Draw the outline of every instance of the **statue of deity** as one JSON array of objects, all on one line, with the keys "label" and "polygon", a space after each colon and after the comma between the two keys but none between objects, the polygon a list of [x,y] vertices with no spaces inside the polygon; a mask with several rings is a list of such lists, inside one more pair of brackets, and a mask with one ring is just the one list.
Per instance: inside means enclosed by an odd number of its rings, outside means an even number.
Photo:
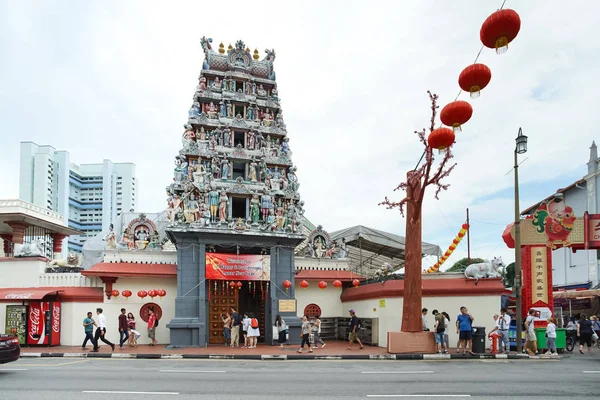
[{"label": "statue of deity", "polygon": [[175,159],[174,178],[176,182],[182,182],[186,180],[188,174],[187,167],[187,162],[184,157],[180,156],[176,156]]},{"label": "statue of deity", "polygon": [[214,186],[213,186],[211,190],[208,194],[210,210],[211,220],[211,222],[216,222],[219,205],[219,193]]},{"label": "statue of deity", "polygon": [[277,226],[278,229],[284,229],[286,220],[284,216],[284,209],[280,200],[278,203],[275,211]]},{"label": "statue of deity", "polygon": [[252,94],[256,95],[257,91],[257,86],[254,80],[252,82]]},{"label": "statue of deity", "polygon": [[221,82],[219,78],[220,77],[215,77],[215,79],[212,85],[212,88],[218,90],[222,89],[221,88]]},{"label": "statue of deity", "polygon": [[254,116],[254,109],[251,104],[247,106],[246,119],[252,121]]},{"label": "statue of deity", "polygon": [[259,108],[258,105],[254,108],[254,121],[260,121],[262,113],[260,107]]},{"label": "statue of deity", "polygon": [[128,228],[126,228],[123,233],[121,239],[120,244],[124,247],[128,248],[129,249],[134,249],[135,247],[134,238],[131,236]]},{"label": "statue of deity", "polygon": [[276,84],[271,91],[271,96],[273,100],[275,103],[279,103],[278,92]]},{"label": "statue of deity", "polygon": [[276,118],[276,125],[280,128],[284,130],[285,130],[286,126],[284,121],[282,111],[280,110]]},{"label": "statue of deity", "polygon": [[216,149],[216,147],[217,143],[214,135],[211,135],[209,142],[209,149],[214,152]]},{"label": "statue of deity", "polygon": [[273,117],[271,114],[269,109],[267,108],[263,116],[263,121],[265,126],[270,127],[272,123],[273,119]]},{"label": "statue of deity", "polygon": [[190,193],[188,197],[185,202],[185,207],[184,214],[186,222],[189,223],[196,221],[199,217],[199,205],[193,193]]},{"label": "statue of deity", "polygon": [[203,76],[202,75],[199,79],[199,82],[198,91],[200,91],[202,92],[206,90],[206,78]]},{"label": "statue of deity", "polygon": [[285,173],[281,175],[282,183],[282,191],[284,191],[285,192],[288,188],[289,182],[285,174]]},{"label": "statue of deity", "polygon": [[252,223],[257,224],[259,220],[260,216],[260,201],[258,197],[258,194],[253,194],[252,198],[250,202],[250,212]]},{"label": "statue of deity", "polygon": [[289,147],[289,138],[285,137],[281,143],[280,150],[280,154],[284,156],[286,156],[288,155]]},{"label": "statue of deity", "polygon": [[230,171],[230,165],[229,160],[225,157],[221,163],[221,179],[229,179]]},{"label": "statue of deity", "polygon": [[260,84],[257,90],[257,92],[258,96],[265,97],[266,97],[267,93],[268,92],[264,89],[262,84]]},{"label": "statue of deity", "polygon": [[210,207],[206,204],[201,202],[200,207],[200,221],[202,226],[209,226],[211,221],[211,216]]},{"label": "statue of deity", "polygon": [[167,217],[170,222],[174,224],[176,217],[180,210],[181,200],[178,194],[175,194],[168,199]]},{"label": "statue of deity", "polygon": [[256,149],[260,149],[264,147],[265,145],[265,141],[264,137],[260,131],[258,131],[255,136],[256,136],[256,142],[255,147]]},{"label": "statue of deity", "polygon": [[227,218],[228,210],[228,198],[227,193],[223,190],[220,195],[219,200],[219,205],[218,209],[219,217],[219,222],[226,222]]},{"label": "statue of deity", "polygon": [[188,117],[191,118],[198,118],[202,111],[200,108],[199,103],[194,102],[194,103],[188,112]]},{"label": "statue of deity", "polygon": [[337,254],[337,258],[344,259],[346,258],[348,253],[347,248],[346,242],[345,238],[342,238],[341,244]]},{"label": "statue of deity", "polygon": [[195,132],[190,128],[192,127],[187,126],[186,129],[182,135],[182,141],[183,149],[185,150],[189,149],[190,146],[192,142],[195,142],[196,138]]},{"label": "statue of deity", "polygon": [[206,140],[206,134],[205,130],[203,126],[201,126],[200,130],[196,135],[197,139],[202,141]]},{"label": "statue of deity", "polygon": [[204,186],[205,180],[205,174],[206,172],[204,167],[201,162],[198,162],[194,167],[194,172],[192,173],[193,181],[196,187],[200,189]]},{"label": "statue of deity", "polygon": [[257,164],[255,160],[253,158],[249,166],[249,178],[251,182],[257,182]]},{"label": "statue of deity", "polygon": [[116,247],[116,236],[114,230],[114,225],[111,223],[109,226],[109,231],[107,235],[106,235],[104,239],[106,242],[106,248],[111,249],[115,249]]},{"label": "statue of deity", "polygon": [[253,131],[249,131],[247,135],[248,142],[247,143],[247,148],[250,150],[254,150],[255,146],[255,134]]},{"label": "statue of deity", "polygon": [[225,117],[227,116],[227,108],[225,104],[224,100],[221,100],[219,104],[220,108],[220,116]]},{"label": "statue of deity", "polygon": [[261,182],[263,182],[266,180],[267,174],[267,165],[264,157],[262,157],[260,162],[259,165],[259,177]]},{"label": "statue of deity", "polygon": [[299,187],[299,183],[297,177],[295,173],[296,169],[295,165],[294,167],[289,168],[287,175],[288,180],[291,188],[294,192],[297,192]]},{"label": "statue of deity", "polygon": [[223,136],[223,145],[227,147],[231,147],[231,130],[228,128],[227,127],[224,131]]},{"label": "statue of deity", "polygon": [[245,85],[245,92],[247,95],[251,95],[252,93],[252,85],[248,82],[246,82]]},{"label": "statue of deity", "polygon": [[269,211],[272,207],[272,198],[269,194],[269,190],[265,188],[264,192],[261,196],[261,203],[260,201],[263,220],[267,221],[269,213]]},{"label": "statue of deity", "polygon": [[220,172],[219,161],[217,157],[213,157],[211,161],[211,170],[214,179],[219,179]]},{"label": "statue of deity", "polygon": [[216,106],[215,106],[214,102],[212,102],[208,105],[207,109],[207,113],[209,118],[214,119],[218,119],[218,115]]},{"label": "statue of deity", "polygon": [[228,118],[232,118],[233,117],[233,113],[232,106],[230,102],[228,102],[226,108],[226,113]]}]

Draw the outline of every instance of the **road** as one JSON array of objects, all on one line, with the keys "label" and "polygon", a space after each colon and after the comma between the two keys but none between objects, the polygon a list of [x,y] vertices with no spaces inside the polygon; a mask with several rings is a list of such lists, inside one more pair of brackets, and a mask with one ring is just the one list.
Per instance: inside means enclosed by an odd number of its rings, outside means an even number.
[{"label": "road", "polygon": [[138,400],[239,399],[248,400],[317,398],[321,399],[432,398],[489,398],[532,399],[597,398],[600,375],[600,358],[569,357],[560,361],[536,360],[523,361],[491,360],[416,362],[390,361],[282,361],[94,359],[56,358],[22,359],[17,362],[0,366],[0,399],[5,400],[39,399],[50,400],[110,400],[117,399]]}]

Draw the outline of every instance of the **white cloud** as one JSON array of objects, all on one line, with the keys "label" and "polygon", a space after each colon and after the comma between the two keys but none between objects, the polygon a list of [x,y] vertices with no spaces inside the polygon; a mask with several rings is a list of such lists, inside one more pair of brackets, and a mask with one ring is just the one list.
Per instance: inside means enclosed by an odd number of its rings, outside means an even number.
[{"label": "white cloud", "polygon": [[[0,111],[2,147],[6,154],[0,162],[3,171],[17,170],[19,140],[31,140],[70,151],[74,163],[98,162],[104,159],[135,162],[141,190],[140,209],[149,212],[164,208],[164,187],[171,181],[173,161],[181,143],[180,138],[203,58],[199,40],[202,35],[214,38],[213,47],[243,39],[251,49],[276,48],[275,68],[291,144],[309,219],[331,231],[358,223],[404,235],[404,222],[397,213],[376,205],[386,196],[402,196],[392,191],[419,159],[422,149],[413,131],[428,126],[427,88],[439,94],[442,107],[458,93],[457,76],[478,52],[480,23],[501,4],[471,0],[456,3],[432,2],[380,2],[376,4],[354,1],[285,3],[232,1],[218,7],[201,2],[152,3],[137,1],[122,3],[81,3],[67,9],[56,3],[9,2],[0,27],[0,50],[4,61],[0,66]],[[462,224],[466,206],[484,222],[507,223],[512,219],[511,198],[480,200],[512,186],[512,151],[519,126],[529,138],[529,158],[521,167],[521,184],[552,180],[582,166],[600,118],[595,111],[595,85],[599,45],[593,34],[600,5],[593,2],[568,6],[564,2],[539,0],[526,2],[507,1],[506,7],[517,9],[522,19],[521,33],[502,57],[485,48],[479,61],[490,66],[494,77],[479,99],[472,102],[475,115],[458,136],[454,154],[459,166],[447,181],[453,185],[435,201],[430,187],[424,207],[424,240],[447,247]],[[497,234],[503,226],[482,224],[471,240],[478,253],[510,255]],[[18,196],[18,175],[11,172],[0,183],[0,198]],[[524,207],[549,194],[541,192],[539,197],[521,200]],[[464,254],[464,243],[447,263]]]}]

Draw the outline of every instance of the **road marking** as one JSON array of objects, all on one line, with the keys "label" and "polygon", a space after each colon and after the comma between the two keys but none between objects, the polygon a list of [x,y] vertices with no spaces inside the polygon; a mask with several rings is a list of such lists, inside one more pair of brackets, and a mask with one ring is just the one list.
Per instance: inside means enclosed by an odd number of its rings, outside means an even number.
[{"label": "road marking", "polygon": [[434,371],[363,371],[362,374],[427,374],[434,373]]},{"label": "road marking", "polygon": [[159,372],[174,373],[182,372],[183,373],[224,373],[227,371],[221,370],[196,370],[178,369],[174,369],[172,370],[159,370]]},{"label": "road marking", "polygon": [[594,374],[600,374],[600,371],[583,371],[583,373]]},{"label": "road marking", "polygon": [[127,391],[82,391],[82,393],[86,393],[107,394],[133,394],[152,395],[179,395],[179,393],[177,392],[147,392]]},{"label": "road marking", "polygon": [[448,395],[440,394],[402,394],[398,395],[367,395],[368,398],[380,398],[401,397],[454,397],[452,398],[459,397],[471,397],[471,395],[465,394],[446,394]]},{"label": "road marking", "polygon": [[73,364],[79,363],[83,363],[89,361],[85,359],[84,360],[74,361],[73,361],[62,363],[56,364],[51,366],[61,366]]},{"label": "road marking", "polygon": [[0,371],[26,371],[29,369],[21,368],[0,368]]}]

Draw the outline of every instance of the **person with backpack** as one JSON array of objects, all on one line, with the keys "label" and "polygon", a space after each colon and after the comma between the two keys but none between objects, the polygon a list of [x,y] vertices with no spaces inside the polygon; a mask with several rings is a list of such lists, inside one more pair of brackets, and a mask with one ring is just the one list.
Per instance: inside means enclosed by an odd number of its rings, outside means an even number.
[{"label": "person with backpack", "polygon": [[301,334],[302,341],[301,344],[301,348],[296,352],[298,353],[302,353],[304,348],[305,343],[308,347],[309,354],[313,352],[309,339],[310,335],[311,326],[307,315],[304,315],[302,319]]},{"label": "person with backpack", "polygon": [[241,318],[239,314],[234,307],[231,307],[231,322],[232,326],[231,331],[231,347],[239,347],[240,333]]},{"label": "person with backpack", "polygon": [[434,327],[435,340],[437,347],[437,353],[442,355],[442,349],[444,354],[448,354],[448,349],[446,348],[445,339],[444,335],[447,327],[445,316],[437,310],[433,310],[433,314],[435,318]]},{"label": "person with backpack", "polygon": [[150,346],[154,346],[157,342],[155,338],[156,328],[158,325],[158,320],[153,308],[149,308],[148,325],[148,336],[151,340]]},{"label": "person with backpack", "polygon": [[257,342],[259,335],[260,337],[259,325],[258,321],[255,317],[253,313],[250,313],[250,325],[249,325],[247,334],[248,338],[249,344],[248,348],[256,348],[257,346]]},{"label": "person with backpack", "polygon": [[276,315],[275,324],[274,324],[277,329],[278,333],[278,342],[280,345],[280,349],[283,349],[287,339],[287,327],[285,321],[281,318],[280,314]]},{"label": "person with backpack", "polygon": [[358,342],[360,351],[364,348],[362,343],[358,337],[358,331],[360,328],[360,322],[353,309],[349,309],[349,313],[351,317],[348,327],[349,333],[349,347],[346,348],[346,350],[352,350],[351,346],[355,341]]}]

